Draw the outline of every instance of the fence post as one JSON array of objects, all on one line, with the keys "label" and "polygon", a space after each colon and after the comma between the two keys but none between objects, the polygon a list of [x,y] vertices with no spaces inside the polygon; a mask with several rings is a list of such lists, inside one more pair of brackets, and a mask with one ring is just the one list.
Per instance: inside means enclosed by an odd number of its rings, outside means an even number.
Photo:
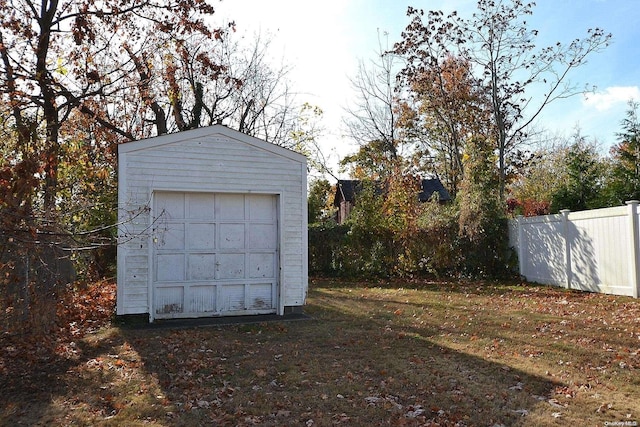
[{"label": "fence post", "polygon": [[523,215],[517,215],[516,219],[517,231],[518,251],[519,273],[522,277],[523,275],[526,279],[524,258],[526,253],[525,250],[524,240],[523,221]]},{"label": "fence post", "polygon": [[565,273],[565,288],[571,289],[572,270],[571,263],[571,246],[569,238],[569,234],[568,217],[570,210],[564,209],[559,212],[562,216],[562,222],[563,226],[562,228],[563,236],[565,244],[565,255],[564,259]]},{"label": "fence post", "polygon": [[640,236],[638,220],[638,205],[640,202],[636,200],[626,201],[628,207],[630,239],[629,268],[629,277],[632,290],[632,295],[634,298],[638,298],[640,291]]}]

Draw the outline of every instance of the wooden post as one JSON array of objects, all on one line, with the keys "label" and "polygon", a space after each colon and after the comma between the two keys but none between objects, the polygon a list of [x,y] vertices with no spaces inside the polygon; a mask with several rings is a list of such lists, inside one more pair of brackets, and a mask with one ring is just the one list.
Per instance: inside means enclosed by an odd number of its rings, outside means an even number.
[{"label": "wooden post", "polygon": [[629,274],[630,284],[632,291],[632,295],[634,298],[638,298],[640,291],[640,234],[638,220],[638,205],[640,202],[636,200],[627,201],[629,220],[630,243],[629,264]]},{"label": "wooden post", "polygon": [[563,232],[563,236],[565,243],[565,255],[564,259],[565,263],[565,288],[571,289],[572,270],[571,263],[571,244],[569,239],[569,235],[568,216],[571,210],[565,209],[560,211],[561,216],[562,214]]}]

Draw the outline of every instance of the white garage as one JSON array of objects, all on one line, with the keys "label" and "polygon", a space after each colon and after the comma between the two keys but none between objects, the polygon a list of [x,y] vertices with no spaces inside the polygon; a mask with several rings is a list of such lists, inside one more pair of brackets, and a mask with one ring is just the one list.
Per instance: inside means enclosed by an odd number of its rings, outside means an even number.
[{"label": "white garage", "polygon": [[299,154],[232,130],[222,125],[209,127],[119,145],[119,224],[117,315],[149,314],[149,321],[158,319],[248,315],[299,312],[305,301],[307,290],[306,158]]}]

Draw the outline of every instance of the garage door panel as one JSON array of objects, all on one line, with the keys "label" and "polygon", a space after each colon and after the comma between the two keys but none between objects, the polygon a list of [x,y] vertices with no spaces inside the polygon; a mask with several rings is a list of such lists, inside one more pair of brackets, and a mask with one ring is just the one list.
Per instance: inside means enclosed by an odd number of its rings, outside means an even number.
[{"label": "garage door panel", "polygon": [[188,271],[187,280],[215,280],[216,265],[215,263],[216,259],[215,254],[192,254],[188,256]]},{"label": "garage door panel", "polygon": [[162,212],[161,217],[154,217],[153,258],[154,262],[153,291],[153,311],[157,318],[189,317],[267,313],[275,313],[278,303],[278,250],[277,197],[272,195],[201,193],[170,193],[158,192],[154,197],[154,213]]},{"label": "garage door panel", "polygon": [[221,284],[222,288],[221,292],[223,300],[222,311],[236,311],[245,309],[245,284],[235,284],[233,285],[222,285]]},{"label": "garage door panel", "polygon": [[274,278],[275,276],[274,267],[275,269],[275,254],[271,253],[253,253],[249,255],[249,278]]},{"label": "garage door panel", "polygon": [[252,284],[250,287],[250,296],[248,299],[248,309],[252,309],[256,310],[267,309],[273,307],[273,300],[274,296],[273,295],[274,283],[265,283],[261,284]]},{"label": "garage door panel", "polygon": [[177,224],[173,223],[166,223],[160,224],[156,227],[156,245],[159,249],[168,250],[182,250],[185,246],[185,225],[182,223]]},{"label": "garage door panel", "polygon": [[250,219],[253,220],[275,220],[275,201],[273,196],[267,195],[253,195],[250,199],[249,203]]},{"label": "garage door panel", "polygon": [[184,288],[181,286],[176,286],[172,287],[158,287],[155,291],[155,311],[156,315],[173,315],[182,313],[184,305]]},{"label": "garage door panel", "polygon": [[185,194],[179,193],[159,193],[156,197],[156,217],[168,219],[180,219],[185,218]]},{"label": "garage door panel", "polygon": [[274,224],[249,224],[249,234],[248,247],[252,249],[276,249],[277,240],[276,237],[276,228]]},{"label": "garage door panel", "polygon": [[189,312],[196,313],[215,313],[217,310],[216,302],[217,298],[217,286],[213,285],[203,285],[199,286],[190,286],[190,301]]},{"label": "garage door panel", "polygon": [[197,194],[189,194],[187,199],[188,211],[187,217],[190,219],[200,219],[213,220],[214,218],[215,198],[213,194],[204,193],[200,194],[196,193]]},{"label": "garage door panel", "polygon": [[184,255],[180,254],[157,254],[156,271],[156,281],[160,282],[181,281],[185,281],[185,268]]},{"label": "garage door panel", "polygon": [[227,279],[235,279],[244,278],[245,268],[245,254],[230,253],[232,254],[218,253],[216,261],[216,279],[226,280]]},{"label": "garage door panel", "polygon": [[245,196],[236,194],[218,194],[216,197],[216,218],[222,220],[243,220],[245,217]]},{"label": "garage door panel", "polygon": [[215,225],[210,223],[193,223],[187,225],[186,242],[187,249],[206,250],[215,248]]},{"label": "garage door panel", "polygon": [[220,249],[241,249],[245,247],[245,224],[235,224],[223,223],[219,225],[220,231],[220,238],[219,245]]}]

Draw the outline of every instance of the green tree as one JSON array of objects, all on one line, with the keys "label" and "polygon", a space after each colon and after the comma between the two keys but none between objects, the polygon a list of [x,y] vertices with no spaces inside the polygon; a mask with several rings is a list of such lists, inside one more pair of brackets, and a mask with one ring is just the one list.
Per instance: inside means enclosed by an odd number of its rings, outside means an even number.
[{"label": "green tree", "polygon": [[333,211],[330,207],[331,205],[332,187],[327,179],[317,179],[311,182],[308,198],[308,224],[320,223],[326,221],[332,217]]},{"label": "green tree", "polygon": [[523,155],[519,168],[513,168],[507,189],[508,194],[507,203],[510,214],[530,216],[549,214],[553,192],[564,183],[566,175],[564,164],[567,148],[558,144],[552,147],[542,148]]},{"label": "green tree", "polygon": [[347,250],[344,254],[347,262],[351,263],[355,261],[356,265],[352,265],[350,269],[356,272],[360,275],[387,276],[391,274],[391,266],[394,261],[391,248],[393,238],[389,226],[389,218],[385,212],[385,196],[381,194],[381,188],[379,182],[364,178],[361,182],[362,187],[355,197],[355,204],[345,224],[349,227],[349,232],[346,240]]},{"label": "green tree", "polygon": [[603,185],[606,168],[605,164],[601,159],[594,144],[587,144],[583,137],[576,135],[574,143],[568,148],[563,163],[566,174],[564,181],[556,188],[551,198],[551,208],[553,213],[563,209],[569,209],[573,211],[578,211],[603,207],[607,204],[603,197]]},{"label": "green tree", "polygon": [[53,242],[58,246],[74,253],[76,270],[82,279],[99,279],[115,274],[117,222],[117,174],[115,169],[117,153],[114,135],[83,114],[76,112],[61,128],[66,143],[61,146],[59,171],[58,206],[60,227],[68,237],[66,241]]},{"label": "green tree", "polygon": [[498,176],[491,147],[489,141],[481,138],[474,138],[469,141],[463,160],[465,164],[465,173],[459,197],[460,215],[459,222],[461,235],[472,241],[478,241],[486,236],[492,223],[495,219],[500,217],[502,209],[498,192]]},{"label": "green tree", "polygon": [[320,123],[323,115],[322,109],[306,102],[296,112],[296,119],[291,129],[289,129],[288,142],[284,146],[300,153],[307,157],[308,166],[310,170],[314,170],[322,174],[328,174],[337,180],[329,164],[329,160],[319,145],[318,139],[324,130]]},{"label": "green tree", "polygon": [[342,158],[340,162],[341,167],[351,166],[351,174],[354,178],[361,179],[384,179],[388,177],[393,169],[392,165],[398,165],[401,160],[397,157],[392,157],[386,148],[386,144],[379,140],[375,140],[360,144],[357,153],[350,154]]},{"label": "green tree", "polygon": [[614,146],[611,151],[612,161],[611,179],[608,186],[608,192],[612,204],[619,205],[630,200],[640,200],[640,123],[638,113],[639,104],[636,102],[630,102],[626,117],[622,122],[623,131],[618,134],[619,143]]},{"label": "green tree", "polygon": [[507,263],[505,259],[508,253],[508,239],[504,208],[499,192],[499,175],[496,165],[494,150],[490,140],[479,137],[469,140],[464,157],[464,176],[457,201],[460,209],[459,220],[459,229],[460,243],[465,249],[465,268],[469,274],[484,276],[498,276],[504,274],[507,270]]}]

